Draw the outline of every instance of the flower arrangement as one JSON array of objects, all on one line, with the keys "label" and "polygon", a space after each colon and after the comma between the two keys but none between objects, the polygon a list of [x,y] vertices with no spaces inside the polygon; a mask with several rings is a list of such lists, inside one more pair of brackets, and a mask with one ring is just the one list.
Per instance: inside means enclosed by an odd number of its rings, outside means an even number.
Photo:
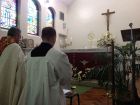
[{"label": "flower arrangement", "polygon": [[78,70],[77,67],[74,67],[72,68],[73,72],[73,79],[80,81],[83,80],[88,79],[88,76],[93,69],[94,71],[94,67],[92,68],[85,68],[85,70],[81,71],[83,70]]},{"label": "flower arrangement", "polygon": [[106,47],[111,44],[112,39],[114,41],[116,40],[110,36],[112,36],[112,35],[108,30],[107,33],[103,34],[103,35],[97,42],[97,47]]}]

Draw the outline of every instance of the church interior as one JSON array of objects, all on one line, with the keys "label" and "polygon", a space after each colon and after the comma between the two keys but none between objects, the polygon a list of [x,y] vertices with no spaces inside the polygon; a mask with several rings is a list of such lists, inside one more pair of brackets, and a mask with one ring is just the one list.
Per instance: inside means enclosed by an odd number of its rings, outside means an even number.
[{"label": "church interior", "polygon": [[[0,0],[0,38],[7,35],[8,29],[12,26],[16,26],[20,28],[22,37],[21,40],[20,45],[26,55],[35,47],[41,43],[41,32],[43,27],[54,27],[57,33],[57,37],[56,42],[54,46],[57,49],[66,53],[72,66],[73,74],[73,79],[71,84],[71,88],[75,95],[67,96],[67,105],[140,105],[140,41],[140,12],[138,12],[140,9],[140,0]],[[79,96],[79,103],[77,96]]]}]

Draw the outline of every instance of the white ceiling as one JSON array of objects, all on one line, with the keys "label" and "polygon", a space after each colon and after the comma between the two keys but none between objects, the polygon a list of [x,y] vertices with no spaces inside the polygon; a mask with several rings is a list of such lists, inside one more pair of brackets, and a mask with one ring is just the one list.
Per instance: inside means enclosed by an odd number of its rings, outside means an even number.
[{"label": "white ceiling", "polygon": [[74,1],[76,0],[60,0],[63,2],[67,5],[69,5]]}]

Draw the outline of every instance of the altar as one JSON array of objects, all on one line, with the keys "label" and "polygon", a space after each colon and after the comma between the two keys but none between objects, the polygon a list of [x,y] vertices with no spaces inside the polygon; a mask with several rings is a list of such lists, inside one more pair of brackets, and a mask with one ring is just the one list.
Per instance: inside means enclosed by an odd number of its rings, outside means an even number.
[{"label": "altar", "polygon": [[[100,68],[104,68],[107,65],[111,64],[111,53],[109,49],[105,48],[96,48],[92,49],[68,49],[62,50],[63,52],[67,54],[69,60],[72,66],[73,73],[73,77],[78,80],[89,79],[95,79],[95,76],[97,72],[98,72]],[[31,50],[31,48],[23,48],[23,50],[26,56]]]},{"label": "altar", "polygon": [[[102,67],[111,63],[111,52],[106,48],[96,48],[94,49],[75,49],[67,50],[63,50],[68,56],[68,57],[73,69],[73,74],[74,72],[73,77],[75,77],[80,79],[84,78],[82,79],[86,78],[86,74],[90,72],[92,72],[90,71],[96,68]],[[79,78],[78,76],[79,74]]]}]

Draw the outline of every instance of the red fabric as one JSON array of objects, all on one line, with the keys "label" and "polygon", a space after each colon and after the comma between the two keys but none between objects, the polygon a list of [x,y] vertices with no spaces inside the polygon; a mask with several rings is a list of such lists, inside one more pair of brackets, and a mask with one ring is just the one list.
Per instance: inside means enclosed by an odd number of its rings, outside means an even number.
[{"label": "red fabric", "polygon": [[2,37],[0,40],[0,55],[1,55],[5,48],[9,45],[16,42],[15,41],[13,38],[9,37]]},{"label": "red fabric", "polygon": [[[79,71],[81,71],[85,72],[86,70],[86,68],[100,67],[104,65],[110,64],[111,60],[111,56],[106,56],[110,53],[100,52],[72,52],[70,53],[66,53],[68,56],[70,63],[74,66],[72,67],[76,67],[79,73]],[[88,63],[85,63],[85,66],[82,62],[82,61],[86,61]]]}]

